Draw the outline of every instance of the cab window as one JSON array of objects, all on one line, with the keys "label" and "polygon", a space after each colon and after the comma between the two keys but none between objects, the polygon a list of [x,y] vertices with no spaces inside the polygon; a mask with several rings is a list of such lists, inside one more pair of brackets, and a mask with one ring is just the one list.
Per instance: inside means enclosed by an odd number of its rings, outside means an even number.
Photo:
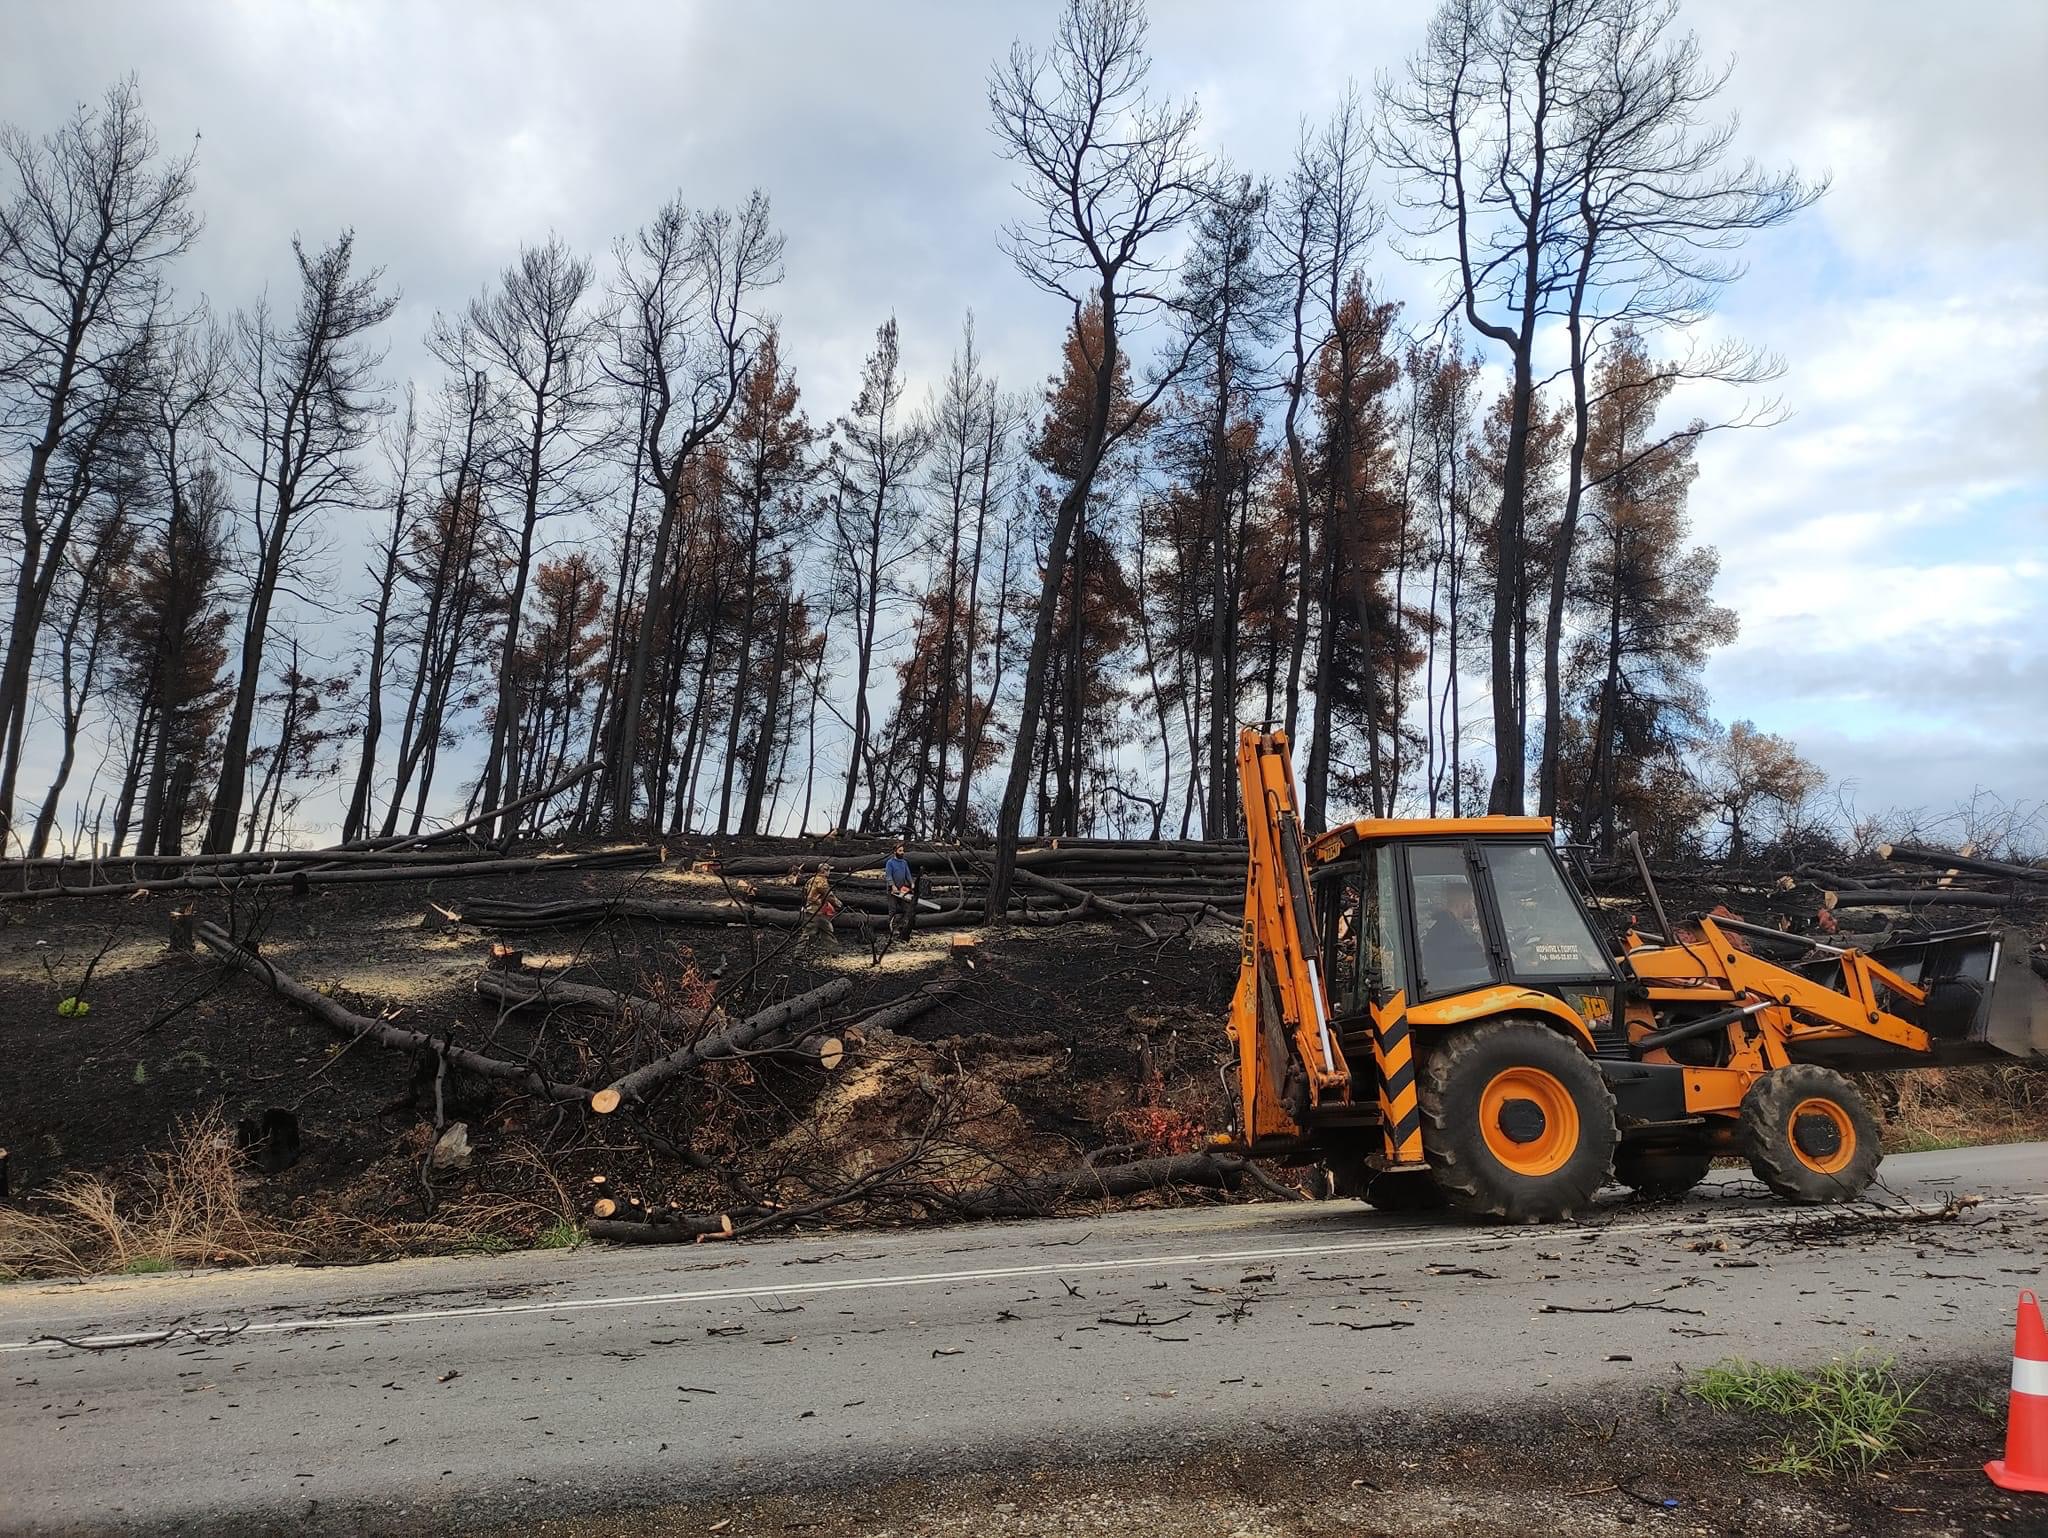
[{"label": "cab window", "polygon": [[1366,999],[1382,1006],[1407,987],[1404,937],[1400,917],[1398,878],[1394,853],[1390,847],[1372,846],[1365,851],[1361,914],[1361,978]]},{"label": "cab window", "polygon": [[1485,984],[1494,980],[1490,957],[1463,844],[1416,843],[1407,852],[1419,953],[1420,994],[1427,999]]},{"label": "cab window", "polygon": [[1547,848],[1532,844],[1487,846],[1485,856],[1513,973],[1522,978],[1599,976],[1609,972],[1612,965],[1567,886]]},{"label": "cab window", "polygon": [[1312,879],[1322,930],[1322,949],[1327,990],[1334,1011],[1343,1016],[1363,1009],[1358,970],[1360,877],[1357,861],[1347,859],[1337,868],[1317,872]]}]

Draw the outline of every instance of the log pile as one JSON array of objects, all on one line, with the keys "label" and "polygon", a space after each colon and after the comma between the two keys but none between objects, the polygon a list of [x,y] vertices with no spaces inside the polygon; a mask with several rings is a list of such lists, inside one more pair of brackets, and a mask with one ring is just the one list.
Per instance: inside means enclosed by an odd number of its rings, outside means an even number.
[{"label": "log pile", "polygon": [[[1207,920],[1235,926],[1241,914],[1248,853],[1242,842],[1060,840],[1020,850],[1005,922],[1038,926],[1108,919],[1155,939],[1186,931]],[[806,924],[804,881],[822,868],[831,875],[839,927],[857,933],[880,930],[890,911],[889,892],[880,874],[887,850],[858,853],[749,855],[706,858],[698,864],[721,880],[726,895],[720,900],[686,900],[627,895],[532,902],[478,898],[462,906],[461,921],[495,931],[520,931],[633,919],[676,924],[726,924],[792,929]],[[986,847],[920,844],[907,853],[917,877],[919,930],[962,929],[985,924],[992,854]]]},{"label": "log pile", "polygon": [[0,861],[0,902],[178,892],[230,893],[286,885],[302,895],[311,885],[524,874],[548,870],[637,867],[659,864],[662,851],[649,845],[544,856],[510,857],[501,846],[475,838],[478,828],[507,819],[541,822],[547,805],[602,767],[593,761],[497,809],[439,829],[349,842],[319,849],[254,850],[206,854],[56,855]]},{"label": "log pile", "polygon": [[[1869,933],[1903,925],[1980,922],[1990,918],[2029,924],[2048,919],[2048,867],[1997,861],[1909,844],[1879,844],[1872,858],[1837,857],[1800,863],[1787,870],[1704,865],[1655,872],[1673,921],[1721,905],[1741,914],[1798,931]],[[1640,883],[1631,865],[1592,871],[1596,891],[1610,895],[1610,906],[1625,906],[1641,894]]]}]

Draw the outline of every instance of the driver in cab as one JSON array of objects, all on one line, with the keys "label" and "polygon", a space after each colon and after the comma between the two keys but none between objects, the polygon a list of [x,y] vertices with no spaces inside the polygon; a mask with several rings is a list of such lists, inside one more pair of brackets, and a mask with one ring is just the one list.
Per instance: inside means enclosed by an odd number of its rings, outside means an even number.
[{"label": "driver in cab", "polygon": [[1436,914],[1421,938],[1421,956],[1424,982],[1432,990],[1483,981],[1489,976],[1489,958],[1479,926],[1474,896],[1470,886],[1461,883],[1451,886],[1439,900]]}]

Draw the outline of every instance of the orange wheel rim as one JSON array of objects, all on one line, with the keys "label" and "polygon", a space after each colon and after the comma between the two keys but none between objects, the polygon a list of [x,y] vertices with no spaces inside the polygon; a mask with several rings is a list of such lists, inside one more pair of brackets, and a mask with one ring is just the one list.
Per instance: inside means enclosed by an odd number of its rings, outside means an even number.
[{"label": "orange wheel rim", "polygon": [[1810,1097],[1794,1106],[1787,1123],[1788,1141],[1795,1155],[1803,1165],[1819,1174],[1830,1175],[1838,1173],[1849,1164],[1856,1151],[1856,1132],[1848,1113],[1837,1101],[1823,1097]]},{"label": "orange wheel rim", "polygon": [[1553,1173],[1568,1161],[1581,1143],[1579,1108],[1564,1083],[1551,1073],[1531,1066],[1501,1070],[1481,1091],[1479,1106],[1480,1125],[1488,1151],[1509,1171],[1529,1178]]}]

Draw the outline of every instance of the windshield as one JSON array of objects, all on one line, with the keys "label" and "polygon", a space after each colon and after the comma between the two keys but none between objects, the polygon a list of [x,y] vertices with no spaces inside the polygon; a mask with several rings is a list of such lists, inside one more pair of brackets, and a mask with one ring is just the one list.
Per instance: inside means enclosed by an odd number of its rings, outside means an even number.
[{"label": "windshield", "polygon": [[1608,973],[1610,963],[1546,847],[1536,844],[1516,846],[1489,846],[1486,852],[1496,900],[1514,974],[1519,977],[1583,977]]}]

